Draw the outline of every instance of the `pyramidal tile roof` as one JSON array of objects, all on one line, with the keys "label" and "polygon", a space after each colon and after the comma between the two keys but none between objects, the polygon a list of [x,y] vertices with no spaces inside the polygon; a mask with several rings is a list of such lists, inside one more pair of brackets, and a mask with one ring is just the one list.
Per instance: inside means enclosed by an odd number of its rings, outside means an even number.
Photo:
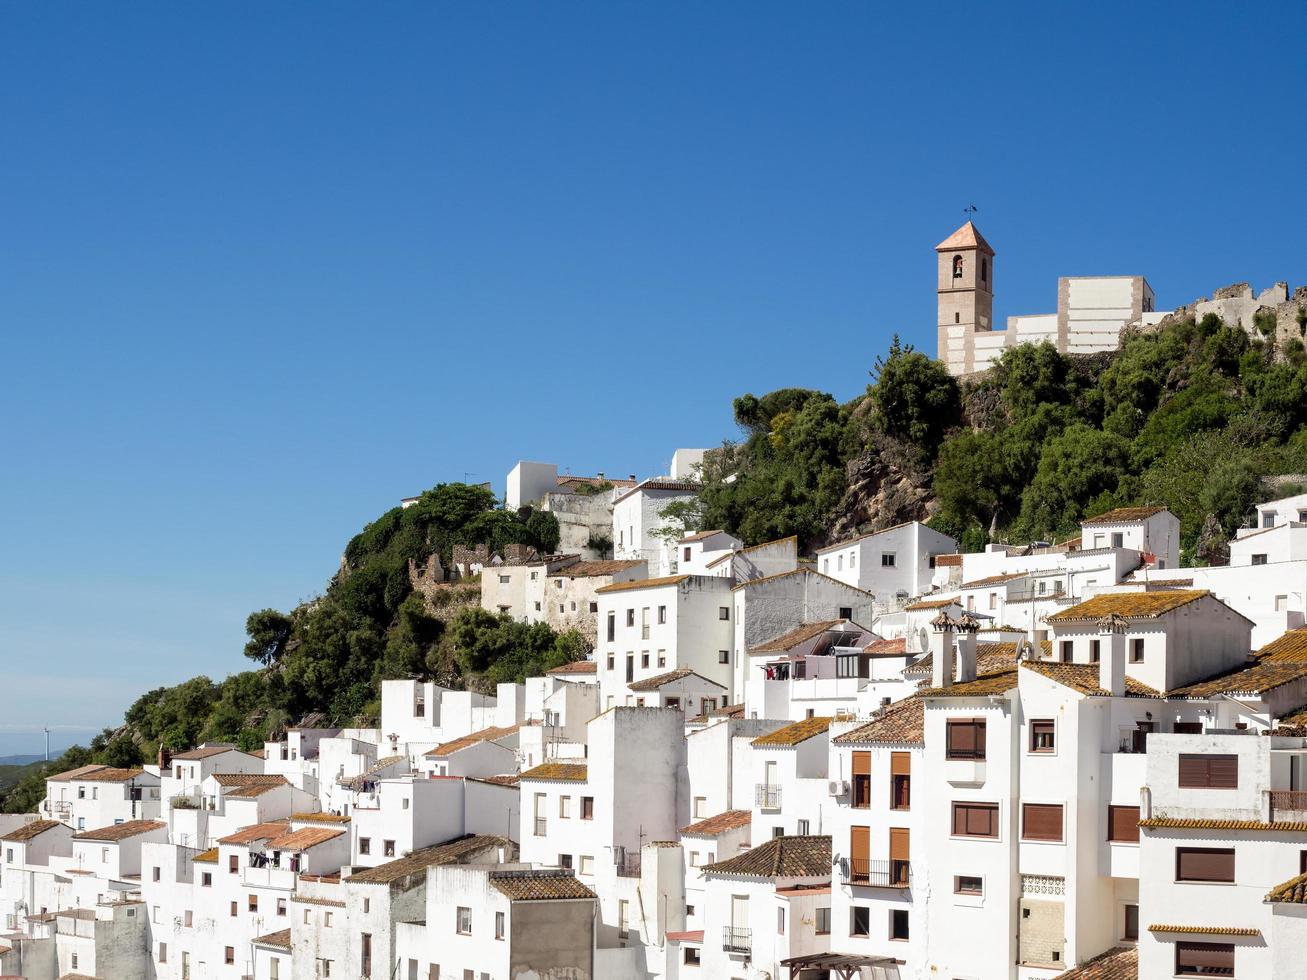
[{"label": "pyramidal tile roof", "polygon": [[947,251],[957,249],[976,248],[987,253],[992,256],[995,252],[972,221],[968,220],[960,227],[937,246],[935,251]]}]

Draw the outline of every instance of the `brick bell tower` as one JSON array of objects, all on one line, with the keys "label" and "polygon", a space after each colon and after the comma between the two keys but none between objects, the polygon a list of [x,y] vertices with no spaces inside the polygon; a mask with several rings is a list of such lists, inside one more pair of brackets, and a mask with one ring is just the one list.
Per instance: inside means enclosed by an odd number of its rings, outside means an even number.
[{"label": "brick bell tower", "polygon": [[974,371],[974,333],[992,330],[994,251],[971,220],[969,220],[936,247],[938,276],[937,297],[938,357],[954,375]]}]

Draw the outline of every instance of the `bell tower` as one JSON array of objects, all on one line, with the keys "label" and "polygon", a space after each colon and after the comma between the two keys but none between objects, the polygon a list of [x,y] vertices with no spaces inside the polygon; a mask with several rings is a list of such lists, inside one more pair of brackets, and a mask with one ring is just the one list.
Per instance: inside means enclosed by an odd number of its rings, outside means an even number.
[{"label": "bell tower", "polygon": [[937,294],[938,357],[954,375],[974,371],[974,333],[992,330],[994,252],[972,221],[968,221],[936,247],[938,276]]}]

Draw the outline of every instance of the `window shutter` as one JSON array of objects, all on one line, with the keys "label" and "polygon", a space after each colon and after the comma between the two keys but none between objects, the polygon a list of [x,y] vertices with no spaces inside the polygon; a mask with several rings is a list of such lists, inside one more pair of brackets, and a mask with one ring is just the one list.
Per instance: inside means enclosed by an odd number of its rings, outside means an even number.
[{"label": "window shutter", "polygon": [[1108,841],[1118,842],[1139,843],[1139,838],[1138,824],[1140,808],[1136,806],[1115,806],[1109,806],[1108,823]]},{"label": "window shutter", "polygon": [[1183,881],[1233,882],[1235,878],[1235,852],[1233,848],[1226,849],[1204,848],[1176,848],[1176,879]]},{"label": "window shutter", "polygon": [[891,775],[910,775],[911,767],[911,753],[907,752],[893,752],[891,755]]},{"label": "window shutter", "polygon": [[1047,804],[1023,804],[1023,839],[1050,841],[1062,841],[1062,806]]},{"label": "window shutter", "polygon": [[1238,785],[1238,756],[1233,754],[1225,754],[1208,756],[1209,786],[1213,788],[1223,788],[1236,789]]},{"label": "window shutter", "polygon": [[891,861],[910,861],[910,831],[906,828],[889,828],[889,856]]},{"label": "window shutter", "polygon": [[852,761],[852,773],[854,776],[863,775],[870,775],[871,771],[871,753],[868,751],[854,751]]},{"label": "window shutter", "polygon": [[1233,976],[1234,964],[1234,944],[1195,942],[1177,942],[1176,947],[1176,973],[1182,975],[1216,975]]},{"label": "window shutter", "polygon": [[974,836],[997,837],[998,804],[972,803],[953,803],[953,834],[959,836]]},{"label": "window shutter", "polygon": [[1205,788],[1207,784],[1207,764],[1204,756],[1195,754],[1183,754],[1179,755],[1178,772],[1178,785],[1182,788]]},{"label": "window shutter", "polygon": [[854,826],[850,831],[850,855],[856,870],[865,872],[870,851],[870,828]]}]

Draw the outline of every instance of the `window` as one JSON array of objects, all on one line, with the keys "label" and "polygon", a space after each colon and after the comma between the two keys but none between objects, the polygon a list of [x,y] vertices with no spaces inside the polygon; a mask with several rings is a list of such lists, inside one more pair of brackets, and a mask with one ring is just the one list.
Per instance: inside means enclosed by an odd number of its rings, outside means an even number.
[{"label": "window", "polygon": [[987,282],[988,270],[988,262],[987,258],[982,257],[981,262],[981,282]]},{"label": "window", "polygon": [[729,607],[719,607],[719,620],[726,621],[730,619],[730,611]]},{"label": "window", "polygon": [[193,919],[193,915],[192,910],[184,910],[184,916],[183,918],[184,926],[188,928],[192,927]]},{"label": "window", "polygon": [[1233,883],[1235,879],[1235,852],[1233,848],[1210,848],[1176,847],[1176,869],[1175,876],[1177,882],[1214,882]]},{"label": "window", "polygon": [[840,554],[837,558],[837,571],[843,571],[843,566],[844,556]]},{"label": "window", "polygon": [[856,937],[869,937],[870,913],[869,908],[864,906],[853,906],[850,911],[850,935]]},{"label": "window", "polygon": [[229,904],[229,913],[230,917],[237,917],[238,913],[238,902],[233,900]]},{"label": "window", "polygon": [[158,963],[163,964],[167,963],[167,944],[161,942],[158,946],[158,954],[157,959]]},{"label": "window", "polygon": [[892,552],[881,553],[881,567],[895,567],[896,563],[896,554]]},{"label": "window", "polygon": [[595,601],[590,601],[588,608],[589,613],[594,614],[598,613],[598,603]]},{"label": "window", "polygon": [[229,874],[235,874],[239,873],[239,856],[234,854],[229,856]]},{"label": "window", "polygon": [[810,821],[807,819],[799,819],[797,822],[797,836],[808,836],[810,833]]},{"label": "window", "polygon": [[781,936],[785,935],[785,908],[782,906],[777,908],[777,934]]},{"label": "window", "polygon": [[226,946],[224,949],[224,963],[228,965],[234,964],[235,956],[235,951],[233,946]]},{"label": "window", "polygon": [[700,855],[698,851],[691,851],[689,855],[689,863],[690,867],[699,867]]},{"label": "window", "polygon": [[279,980],[280,976],[279,970],[280,960],[273,956],[269,961],[269,980]]},{"label": "window", "polygon": [[1267,554],[1263,553],[1260,553],[1251,555],[1251,564],[1255,566],[1267,564]]},{"label": "window", "polygon": [[1135,941],[1139,938],[1139,908],[1137,904],[1127,904],[1124,908],[1123,939]]},{"label": "window", "polygon": [[332,925],[333,912],[329,911],[325,911],[323,914],[323,926],[329,929]]},{"label": "window", "polygon": [[606,669],[610,671],[615,669],[615,653],[609,652],[606,658]]},{"label": "window", "polygon": [[471,935],[472,931],[472,917],[470,907],[457,907],[456,926],[457,933],[461,935]]},{"label": "window", "polygon": [[1095,664],[1100,662],[1101,656],[1101,641],[1097,639],[1093,639],[1090,643],[1090,662]]},{"label": "window", "polygon": [[649,668],[650,664],[650,655],[648,651],[642,651],[641,656],[641,667],[645,669]]},{"label": "window", "polygon": [[626,610],[626,627],[634,627],[635,623],[635,611],[633,607]]},{"label": "window", "polygon": [[831,909],[828,907],[820,907],[816,909],[816,919],[815,930],[817,935],[829,935],[830,931],[831,915]]},{"label": "window", "polygon": [[704,819],[706,816],[706,797],[694,797],[693,803],[692,814],[695,819]]},{"label": "window", "polygon": [[203,872],[201,876],[201,887],[211,887],[212,883],[212,874],[209,872]]},{"label": "window", "polygon": [[1039,804],[1027,803],[1022,805],[1022,840],[1062,842],[1063,836],[1063,807],[1059,804]]},{"label": "window", "polygon": [[1181,753],[1179,757],[1178,772],[1178,786],[1184,788],[1238,789],[1238,756],[1233,754],[1209,754]]},{"label": "window", "polygon": [[161,879],[161,869],[158,867],[153,867],[152,872],[152,880],[155,882],[159,882]]},{"label": "window", "polygon": [[691,560],[692,549],[688,546],[683,548],[683,560],[687,562]]},{"label": "window", "polygon": [[982,719],[952,719],[946,723],[946,759],[958,759],[985,760],[986,743],[986,722]]},{"label": "window", "polygon": [[665,650],[657,650],[657,666],[663,669],[666,665],[666,659]]},{"label": "window", "polygon": [[499,940],[503,940],[505,936],[505,913],[501,912],[496,912],[495,917],[495,939]]},{"label": "window", "polygon": [[959,875],[954,877],[954,893],[961,895],[983,895],[983,877],[974,875]]},{"label": "window", "polygon": [[248,896],[248,911],[254,913],[258,912],[258,897],[255,893]]},{"label": "window", "polygon": [[964,261],[962,255],[955,255],[953,258],[953,267],[952,277],[955,279],[962,279],[963,275]]},{"label": "window", "polygon": [[1175,975],[1180,977],[1191,976],[1234,976],[1234,944],[1199,942],[1177,942],[1175,958]]},{"label": "window", "polygon": [[839,607],[839,619],[852,620],[853,616],[853,611],[852,607]]},{"label": "window", "polygon": [[998,838],[998,805],[991,803],[956,803],[952,804],[952,832],[954,836],[962,836],[992,838]]},{"label": "window", "polygon": [[363,898],[363,913],[367,915],[370,911],[370,898]]},{"label": "window", "polygon": [[889,939],[896,941],[907,941],[909,937],[909,913],[907,909],[890,909],[890,918]]},{"label": "window", "polygon": [[909,752],[892,752],[891,757],[891,763],[890,808],[894,810],[905,810],[910,809],[910,778],[911,756]]},{"label": "window", "polygon": [[1144,660],[1144,643],[1143,638],[1132,638],[1130,642],[1130,662],[1135,663],[1142,663]]},{"label": "window", "polygon": [[729,664],[730,660],[729,650],[719,650],[719,664]]},{"label": "window", "polygon": [[571,814],[570,809],[570,804],[571,800],[570,796],[563,795],[559,797],[559,818],[570,818]]},{"label": "window", "polygon": [[364,837],[360,837],[358,840],[359,851],[360,855],[370,855],[370,838]]},{"label": "window", "polygon": [[684,963],[687,965],[692,965],[696,966],[700,964],[701,958],[701,952],[700,948],[691,946],[684,947]]},{"label": "window", "polygon": [[1060,658],[1063,663],[1070,663],[1073,659],[1073,642],[1070,640],[1062,640],[1059,645],[1060,654]]},{"label": "window", "polygon": [[581,855],[580,860],[580,874],[589,876],[593,874],[593,855]]},{"label": "window", "polygon": [[1030,752],[1035,753],[1050,753],[1055,751],[1055,722],[1050,719],[1031,720],[1030,727]]},{"label": "window", "polygon": [[[611,642],[615,640],[615,612],[610,611],[607,616],[607,641]],[[610,658],[609,669],[612,667],[610,654]]]},{"label": "window", "polygon": [[1138,823],[1140,810],[1139,806],[1126,806],[1110,805],[1108,809],[1108,840],[1112,842],[1127,843],[1139,843]]},{"label": "window", "polygon": [[278,898],[276,904],[276,914],[279,916],[287,916],[287,899],[283,898]]},{"label": "window", "polygon": [[511,581],[511,577],[508,575],[504,575],[500,574],[499,577],[499,584],[509,584]]},{"label": "window", "polygon": [[583,820],[593,820],[594,801],[593,797],[585,796],[581,798],[581,809],[580,818]]}]

